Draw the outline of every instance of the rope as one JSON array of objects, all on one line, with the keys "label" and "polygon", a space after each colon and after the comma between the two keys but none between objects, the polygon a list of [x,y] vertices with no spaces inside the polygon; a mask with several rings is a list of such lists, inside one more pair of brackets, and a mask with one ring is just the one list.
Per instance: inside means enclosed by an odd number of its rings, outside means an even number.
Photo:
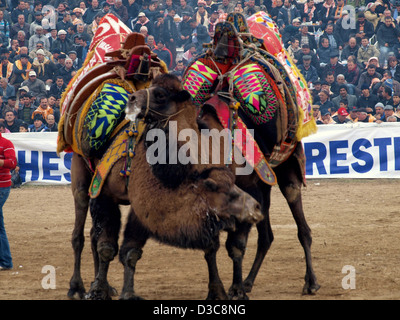
[{"label": "rope", "polygon": [[146,88],[147,98],[146,112],[145,113],[144,117],[145,119],[149,111],[151,111],[153,113],[162,117],[164,117],[164,119],[159,120],[162,122],[166,121],[163,127],[164,128],[166,127],[171,118],[179,114],[185,110],[183,109],[182,109],[177,112],[170,115],[167,115],[159,112],[151,108],[150,107],[150,93],[148,88]]}]

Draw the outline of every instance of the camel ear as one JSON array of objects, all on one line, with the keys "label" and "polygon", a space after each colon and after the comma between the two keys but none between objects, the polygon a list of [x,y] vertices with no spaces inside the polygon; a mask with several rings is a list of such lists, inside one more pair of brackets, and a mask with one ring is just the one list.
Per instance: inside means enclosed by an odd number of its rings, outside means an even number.
[{"label": "camel ear", "polygon": [[218,186],[215,180],[210,178],[209,178],[205,180],[204,179],[204,183],[206,187],[206,188],[214,192],[216,192],[218,190]]},{"label": "camel ear", "polygon": [[173,95],[172,98],[173,101],[180,103],[187,101],[191,99],[191,96],[189,92],[185,90],[181,90],[180,92]]}]

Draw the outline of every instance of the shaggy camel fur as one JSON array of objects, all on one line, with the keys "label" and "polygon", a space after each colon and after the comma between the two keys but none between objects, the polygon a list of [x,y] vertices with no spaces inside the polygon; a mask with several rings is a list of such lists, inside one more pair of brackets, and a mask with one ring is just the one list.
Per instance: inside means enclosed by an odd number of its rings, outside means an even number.
[{"label": "shaggy camel fur", "polygon": [[[119,174],[125,163],[124,158],[117,162],[109,175],[100,196],[90,201],[90,209],[93,221],[93,227],[91,232],[92,248],[94,253],[96,278],[92,285],[87,297],[93,299],[109,299],[112,291],[107,281],[107,274],[109,263],[118,252],[118,234],[121,226],[118,204],[131,203],[131,211],[124,235],[124,242],[120,252],[120,260],[125,266],[125,280],[121,298],[138,298],[133,292],[133,279],[135,264],[141,255],[141,249],[150,235],[163,242],[180,247],[201,249],[205,250],[210,273],[209,298],[227,298],[219,277],[214,254],[219,246],[218,236],[220,230],[234,227],[234,220],[243,216],[243,203],[247,211],[256,211],[258,205],[253,199],[238,191],[234,185],[234,174],[224,165],[194,163],[169,165],[159,164],[149,166],[146,157],[146,150],[151,144],[141,140],[136,147],[136,154],[132,159],[133,170],[128,182]],[[196,120],[196,109],[189,101],[189,94],[182,90],[181,84],[176,78],[169,75],[161,75],[154,83],[152,88],[136,92],[132,97],[144,106],[147,130],[165,128],[165,115],[170,120],[176,120],[178,132],[189,127],[200,135]],[[87,198],[81,196],[87,186],[87,173],[82,165],[82,159],[78,158],[74,166],[81,175],[73,179],[74,191],[79,190],[75,199],[80,213],[79,218],[77,213],[77,231],[82,225],[82,215]],[[82,294],[84,287],[79,273],[74,273],[69,295]],[[256,215],[245,213],[246,220],[257,221]],[[75,252],[82,250],[77,246]],[[79,239],[75,233],[73,239]]]}]

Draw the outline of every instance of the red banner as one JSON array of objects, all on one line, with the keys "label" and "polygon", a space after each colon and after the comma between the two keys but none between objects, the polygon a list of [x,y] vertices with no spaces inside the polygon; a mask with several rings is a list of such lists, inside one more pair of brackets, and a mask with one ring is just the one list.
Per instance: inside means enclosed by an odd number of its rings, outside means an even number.
[{"label": "red banner", "polygon": [[75,77],[71,81],[69,88],[62,102],[61,111],[63,115],[75,94],[75,89],[80,80],[85,76],[88,71],[96,65],[100,64],[105,62],[105,53],[119,49],[125,40],[127,35],[132,32],[124,23],[112,14],[108,14],[103,17],[89,47],[89,51],[88,56],[84,63],[84,64]]}]

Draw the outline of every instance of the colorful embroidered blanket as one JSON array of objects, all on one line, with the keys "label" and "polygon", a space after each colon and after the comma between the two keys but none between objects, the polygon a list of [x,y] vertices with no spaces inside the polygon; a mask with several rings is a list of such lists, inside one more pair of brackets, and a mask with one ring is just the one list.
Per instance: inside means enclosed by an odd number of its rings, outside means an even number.
[{"label": "colorful embroidered blanket", "polygon": [[306,81],[290,57],[283,45],[277,25],[267,13],[261,11],[249,17],[247,20],[249,30],[255,37],[263,40],[263,45],[266,51],[275,57],[279,63],[285,70],[289,76],[291,85],[295,88],[297,105],[299,106],[300,118],[299,124],[296,135],[298,141],[307,136],[317,131],[316,123],[312,116],[312,112],[311,108],[312,104],[312,98]]},{"label": "colorful embroidered blanket", "polygon": [[129,94],[133,93],[133,89],[124,81],[117,79],[110,79],[103,82],[86,101],[84,106],[80,112],[80,115],[74,127],[74,135],[77,148],[81,154],[87,157],[98,157],[102,155],[103,149],[114,131],[125,117],[125,108],[128,101]]}]

